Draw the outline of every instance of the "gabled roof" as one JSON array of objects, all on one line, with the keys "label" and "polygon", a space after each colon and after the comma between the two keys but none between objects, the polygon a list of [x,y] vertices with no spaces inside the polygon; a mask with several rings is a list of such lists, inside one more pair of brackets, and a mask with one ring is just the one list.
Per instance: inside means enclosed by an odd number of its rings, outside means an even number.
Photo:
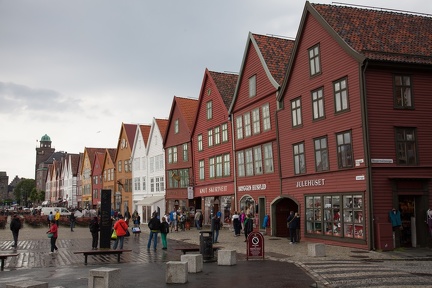
[{"label": "gabled roof", "polygon": [[157,125],[159,129],[161,134],[162,140],[163,142],[168,125],[168,119],[155,119]]},{"label": "gabled roof", "polygon": [[151,127],[150,125],[139,125],[139,128],[141,132],[141,134],[143,138],[144,143],[144,147],[146,147],[148,143],[149,135]]},{"label": "gabled roof", "polygon": [[86,151],[90,162],[90,166],[93,170],[95,155],[97,152],[100,153],[104,153],[106,148],[95,148],[85,147],[85,151]]},{"label": "gabled roof", "polygon": [[311,13],[315,18],[322,18],[321,21],[325,28],[333,30],[345,43],[358,53],[369,59],[375,60],[423,64],[432,64],[432,16],[418,15],[380,10],[366,9],[347,6],[343,6],[316,4],[310,4],[307,1],[305,9]]},{"label": "gabled roof", "polygon": [[213,80],[221,96],[226,108],[228,110],[231,104],[234,94],[237,82],[239,77],[237,74],[223,73],[211,71],[209,70],[208,72]]},{"label": "gabled roof", "polygon": [[247,42],[241,66],[239,78],[237,84],[229,111],[229,114],[231,114],[238,96],[238,90],[241,84],[244,69],[248,56],[248,52],[251,45],[256,52],[260,60],[260,62],[265,71],[268,78],[276,90],[279,89],[283,82],[289,62],[291,58],[295,42],[294,40],[293,40],[271,36],[267,36],[249,33]]},{"label": "gabled roof", "polygon": [[174,98],[177,105],[185,122],[190,130],[192,129],[195,120],[198,104],[198,103],[197,99],[183,98],[175,96]]},{"label": "gabled roof", "polygon": [[137,124],[129,124],[123,123],[124,128],[128,139],[128,142],[130,146],[131,151],[132,151],[134,143],[134,139],[136,130],[137,128]]},{"label": "gabled roof", "polygon": [[166,129],[165,134],[162,134],[164,146],[167,139],[167,136],[169,132],[169,128],[172,122],[172,117],[177,106],[183,121],[185,122],[190,131],[192,131],[195,120],[196,115],[198,106],[198,99],[185,98],[174,96],[170,112],[168,123]]},{"label": "gabled roof", "polygon": [[78,167],[80,160],[80,154],[68,154],[69,156],[71,169],[71,173],[73,176],[77,176],[78,172]]}]

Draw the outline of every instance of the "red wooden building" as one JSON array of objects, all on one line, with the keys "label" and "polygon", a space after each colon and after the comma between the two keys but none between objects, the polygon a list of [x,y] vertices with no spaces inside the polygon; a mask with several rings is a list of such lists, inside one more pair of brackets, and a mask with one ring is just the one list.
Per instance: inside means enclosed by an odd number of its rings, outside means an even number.
[{"label": "red wooden building", "polygon": [[[432,88],[432,18],[428,16],[335,5],[310,4],[306,2],[291,59],[279,99],[283,104],[284,109],[278,112],[282,194],[296,202],[301,216],[302,236],[309,240],[367,249],[379,249],[386,250],[401,246],[423,246],[432,243],[425,224],[426,212],[432,205],[431,193],[432,155],[428,149],[432,143],[431,131],[432,127],[430,92]],[[393,207],[400,211],[403,230],[393,229],[389,221],[389,213]]]},{"label": "red wooden building", "polygon": [[294,43],[292,40],[266,36],[249,33],[241,67],[238,81],[233,100],[229,110],[233,128],[233,148],[235,155],[235,195],[237,209],[255,217],[255,223],[262,229],[261,223],[266,214],[270,215],[271,229],[275,231],[279,231],[279,235],[287,235],[286,220],[288,215],[286,211],[287,207],[295,206],[294,202],[281,196],[281,191],[279,169],[279,155],[277,139],[277,126],[275,114],[278,109],[276,99],[284,77]]},{"label": "red wooden building", "polygon": [[194,169],[194,208],[202,210],[204,218],[204,223],[208,224],[211,216],[221,210],[224,219],[230,216],[235,211],[234,186],[233,177],[234,173],[233,168],[233,164],[231,124],[228,115],[228,110],[233,98],[234,92],[238,79],[238,75],[210,71],[206,69],[202,83],[200,94],[198,101],[198,109],[196,119],[192,133]]},{"label": "red wooden building", "polygon": [[175,96],[172,104],[165,136],[163,142],[165,153],[166,189],[166,194],[165,198],[166,202],[165,206],[168,212],[174,209],[186,210],[193,205],[193,188],[191,185],[191,177],[193,174],[192,165],[193,167],[191,140],[191,133],[195,120],[198,103],[196,99],[183,98]]}]

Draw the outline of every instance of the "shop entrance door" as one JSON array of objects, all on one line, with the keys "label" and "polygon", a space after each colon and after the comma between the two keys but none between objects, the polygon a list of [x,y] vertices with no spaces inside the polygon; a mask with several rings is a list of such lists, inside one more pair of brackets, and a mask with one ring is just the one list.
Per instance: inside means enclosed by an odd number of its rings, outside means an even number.
[{"label": "shop entrance door", "polygon": [[412,228],[412,222],[415,223],[415,219],[413,222],[411,217],[415,217],[415,196],[400,195],[399,198],[399,207],[401,215],[402,225],[403,229],[400,234],[400,243],[401,247],[412,247],[413,245],[412,240],[412,236],[416,237],[416,235],[412,235],[412,232],[417,230]]},{"label": "shop entrance door", "polygon": [[289,232],[287,226],[287,220],[290,211],[294,211],[297,212],[298,210],[298,205],[292,200],[288,198],[283,198],[274,204],[272,204],[276,207],[274,207],[275,215],[274,215],[276,222],[275,236],[280,237],[289,237]]}]

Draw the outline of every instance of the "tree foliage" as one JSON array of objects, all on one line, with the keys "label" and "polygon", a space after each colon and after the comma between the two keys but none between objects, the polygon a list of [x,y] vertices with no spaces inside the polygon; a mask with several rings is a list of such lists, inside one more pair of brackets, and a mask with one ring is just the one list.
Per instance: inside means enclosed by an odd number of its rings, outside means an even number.
[{"label": "tree foliage", "polygon": [[18,204],[21,205],[27,205],[27,203],[30,198],[31,193],[34,188],[35,190],[35,180],[33,179],[24,179],[18,183],[14,190],[15,199]]}]

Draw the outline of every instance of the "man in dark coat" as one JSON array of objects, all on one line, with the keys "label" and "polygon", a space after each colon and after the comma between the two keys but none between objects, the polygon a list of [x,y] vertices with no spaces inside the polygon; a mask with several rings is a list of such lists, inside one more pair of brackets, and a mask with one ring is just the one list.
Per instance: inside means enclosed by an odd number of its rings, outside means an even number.
[{"label": "man in dark coat", "polygon": [[291,211],[290,214],[287,219],[287,225],[289,229],[290,237],[291,241],[290,244],[295,244],[297,241],[296,231],[298,226],[299,226],[299,218],[295,215],[294,211]]},{"label": "man in dark coat", "polygon": [[12,215],[12,219],[10,225],[10,230],[11,230],[13,235],[14,243],[12,246],[13,248],[17,248],[17,244],[18,240],[19,231],[21,228],[21,224],[20,219],[19,219],[17,214]]}]

